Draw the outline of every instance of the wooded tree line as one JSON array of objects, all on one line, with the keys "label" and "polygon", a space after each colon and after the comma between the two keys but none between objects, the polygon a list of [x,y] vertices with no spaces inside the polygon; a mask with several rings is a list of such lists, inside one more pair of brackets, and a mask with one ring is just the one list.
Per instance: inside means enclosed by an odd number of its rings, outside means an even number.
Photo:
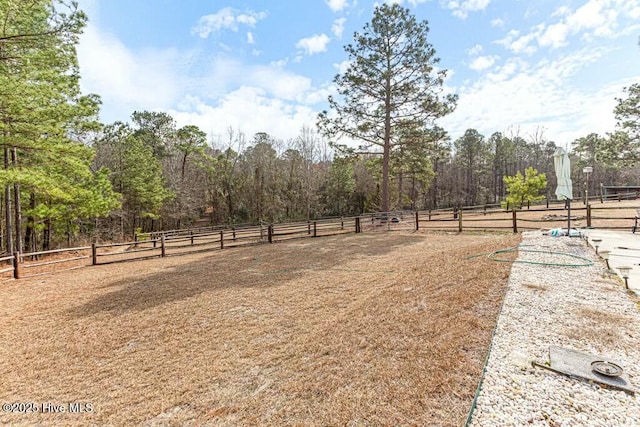
[{"label": "wooded tree line", "polygon": [[[87,18],[73,2],[42,0],[23,2],[0,0],[0,76],[0,141],[4,163],[0,173],[2,213],[2,249],[8,252],[31,251],[96,239],[122,239],[136,232],[187,227],[193,223],[226,224],[290,221],[401,209],[429,209],[500,202],[506,195],[504,178],[533,167],[547,176],[547,194],[552,198],[555,181],[552,157],[557,143],[546,139],[542,129],[528,136],[514,128],[486,136],[471,128],[454,141],[435,121],[455,109],[456,97],[441,92],[446,70],[436,71],[435,49],[425,41],[429,27],[398,5],[377,7],[372,21],[346,50],[353,66],[335,80],[341,97],[329,100],[331,111],[319,115],[318,126],[305,126],[289,141],[264,133],[245,135],[242,130],[229,128],[225,136],[214,139],[195,126],[179,127],[171,116],[164,112],[134,111],[129,120],[105,125],[98,120],[100,100],[97,95],[81,95],[75,46]],[[640,85],[633,85],[615,107],[619,128],[608,136],[589,134],[572,142],[573,177],[582,177],[582,166],[593,166],[589,194],[597,194],[600,184],[637,184],[640,129]],[[363,144],[357,148],[336,143],[344,135]],[[585,183],[578,179],[573,183],[576,195],[583,193]]]}]

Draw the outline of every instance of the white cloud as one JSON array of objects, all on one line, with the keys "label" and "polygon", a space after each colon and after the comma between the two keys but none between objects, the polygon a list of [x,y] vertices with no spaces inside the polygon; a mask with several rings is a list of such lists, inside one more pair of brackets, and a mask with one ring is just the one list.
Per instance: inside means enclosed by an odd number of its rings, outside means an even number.
[{"label": "white cloud", "polygon": [[343,17],[335,20],[334,21],[331,28],[332,33],[338,38],[342,38],[343,33],[344,31],[344,27],[346,20],[347,19]]},{"label": "white cloud", "polygon": [[554,48],[558,48],[567,45],[567,39],[570,30],[569,26],[563,23],[557,23],[547,27],[542,33],[537,36],[537,40],[540,46],[550,46]]},{"label": "white cloud", "polygon": [[445,7],[451,10],[453,15],[461,19],[466,19],[469,13],[484,10],[490,4],[491,0],[465,0],[460,2],[458,1],[445,1]]},{"label": "white cloud", "polygon": [[520,33],[513,29],[503,38],[494,42],[517,54],[523,53],[532,54],[540,47],[560,48],[569,45],[571,37],[579,36],[584,40],[591,41],[595,38],[600,37],[616,38],[627,34],[636,29],[637,23],[630,24],[620,29],[621,21],[625,17],[634,20],[640,18],[640,0],[588,0],[574,11],[566,5],[558,8],[551,14],[551,18],[558,18],[557,22],[550,23],[544,22],[532,27],[529,33],[516,38]]},{"label": "white cloud", "polygon": [[513,77],[516,73],[521,72],[527,72],[528,68],[528,64],[524,61],[516,57],[514,57],[506,60],[504,64],[501,66],[496,67],[495,71],[486,75],[487,80],[495,83],[508,80]]},{"label": "white cloud", "polygon": [[336,64],[333,64],[333,67],[337,70],[339,74],[344,74],[348,69],[351,64],[351,62],[347,60],[346,60]]},{"label": "white cloud", "polygon": [[[432,0],[408,0],[411,5],[415,7],[416,6],[419,4],[425,3]],[[403,2],[400,0],[395,2],[400,4]]]},{"label": "white cloud", "polygon": [[187,93],[197,93],[201,98],[216,99],[241,86],[255,87],[260,89],[270,96],[281,98],[288,101],[302,100],[307,92],[312,90],[311,79],[288,71],[285,68],[287,61],[275,61],[269,64],[257,65],[249,65],[241,61],[230,58],[226,56],[221,56],[213,60],[209,68],[205,70],[200,78],[191,80],[190,85],[194,88]]},{"label": "white cloud", "polygon": [[223,137],[229,127],[240,130],[246,134],[249,140],[256,132],[266,132],[274,137],[284,139],[293,138],[297,135],[304,124],[315,123],[317,115],[316,109],[303,105],[288,103],[280,99],[269,97],[265,91],[259,88],[248,86],[243,86],[223,96],[216,105],[212,105],[197,97],[191,96],[186,98],[179,108],[169,110],[168,113],[173,116],[180,127],[189,124],[196,125],[213,137]]},{"label": "white cloud", "polygon": [[223,29],[229,29],[233,31],[237,31],[240,24],[253,27],[261,20],[267,17],[267,12],[261,12],[247,11],[243,13],[239,13],[230,7],[226,7],[213,14],[205,15],[200,17],[197,25],[191,29],[191,33],[202,38],[208,38],[211,32]]},{"label": "white cloud", "polygon": [[623,13],[630,18],[635,20],[640,18],[640,3],[639,1],[633,2],[630,1],[629,3],[625,3],[626,7],[623,9]]},{"label": "white cloud", "polygon": [[239,23],[244,24],[248,26],[253,27],[257,24],[258,21],[263,19],[267,16],[266,12],[261,12],[255,13],[257,12],[250,11],[250,12],[242,14],[237,15],[236,20]]},{"label": "white cloud", "polygon": [[511,30],[504,38],[496,41],[494,43],[503,45],[507,49],[517,54],[531,54],[536,51],[536,47],[529,44],[537,38],[536,33],[530,33],[526,35],[521,36],[519,30]]},{"label": "white cloud", "polygon": [[567,24],[576,32],[583,29],[595,28],[599,26],[607,24],[606,17],[603,13],[603,7],[606,5],[600,0],[590,0],[573,13],[567,14]]},{"label": "white cloud", "polygon": [[586,50],[560,57],[556,60],[543,60],[531,65],[521,59],[511,58],[495,72],[484,75],[476,81],[458,89],[459,96],[458,107],[454,113],[444,119],[442,124],[451,131],[453,137],[457,138],[468,128],[475,128],[486,135],[517,125],[526,133],[540,126],[547,128],[547,134],[558,143],[567,143],[589,132],[605,133],[614,129],[615,120],[612,113],[615,102],[614,98],[631,79],[609,83],[597,91],[577,89],[572,82],[577,74],[601,58],[603,51]]},{"label": "white cloud", "polygon": [[304,105],[315,105],[319,104],[326,103],[328,96],[336,93],[336,89],[332,83],[327,83],[320,88],[308,91],[305,96],[304,101]]},{"label": "white cloud", "polygon": [[91,22],[82,35],[77,49],[79,62],[82,75],[81,86],[83,91],[97,93],[101,96],[104,102],[110,105],[120,105],[127,111],[123,117],[108,117],[114,120],[125,120],[136,109],[155,109],[168,106],[178,98],[186,83],[180,74],[190,61],[190,53],[182,54],[172,50],[147,50],[135,53],[128,50],[121,42],[111,35],[101,33]]},{"label": "white cloud", "polygon": [[[101,94],[105,105],[100,118],[107,123],[117,120],[127,121],[134,110],[166,111],[174,117],[179,125],[195,124],[208,133],[223,134],[230,125],[250,135],[259,131],[264,131],[278,138],[293,138],[303,126],[315,123],[318,108],[315,104],[325,102],[330,91],[329,87],[314,88],[310,78],[285,70],[288,61],[284,60],[262,65],[250,65],[225,55],[213,58],[207,57],[200,52],[180,52],[173,50],[152,50],[134,51],[129,49],[116,38],[99,30],[94,24],[90,23],[81,37],[78,53],[82,76],[81,85],[83,92]],[[198,69],[197,77],[192,74],[195,65]]]},{"label": "white cloud", "polygon": [[250,44],[254,44],[255,42],[253,34],[251,32],[247,32],[247,43]]},{"label": "white cloud", "polygon": [[480,56],[476,58],[470,63],[469,68],[475,71],[482,71],[493,66],[495,62],[500,58],[496,55],[489,55],[487,56]]},{"label": "white cloud", "polygon": [[497,27],[502,28],[505,26],[505,21],[500,18],[495,18],[490,21],[490,25],[493,27]]},{"label": "white cloud", "polygon": [[304,50],[307,55],[312,55],[318,53],[325,52],[330,39],[325,33],[317,35],[317,34],[310,37],[304,38],[298,41],[296,45],[296,48]]},{"label": "white cloud", "polygon": [[568,15],[571,13],[571,9],[569,7],[565,6],[562,6],[558,8],[551,14],[551,17],[563,17]]},{"label": "white cloud", "polygon": [[342,10],[348,6],[348,4],[347,0],[327,0],[325,1],[328,7],[334,12],[338,12]]},{"label": "white cloud", "polygon": [[311,82],[309,78],[291,73],[279,68],[270,66],[255,66],[250,68],[247,72],[240,75],[242,81],[249,85],[252,85],[260,88],[273,97],[288,101],[296,101],[301,102],[307,92],[312,89]]},{"label": "white cloud", "polygon": [[282,60],[272,61],[270,64],[271,66],[282,69],[288,64],[288,59],[280,59]]},{"label": "white cloud", "polygon": [[483,48],[482,45],[478,44],[476,44],[471,48],[466,51],[469,55],[473,56],[478,55],[483,52]]}]

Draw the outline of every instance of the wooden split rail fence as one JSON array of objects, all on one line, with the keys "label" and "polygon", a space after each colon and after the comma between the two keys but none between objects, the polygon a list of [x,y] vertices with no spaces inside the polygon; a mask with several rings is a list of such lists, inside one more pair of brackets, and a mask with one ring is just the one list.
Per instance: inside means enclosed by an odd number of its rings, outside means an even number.
[{"label": "wooden split rail fence", "polygon": [[[133,242],[101,244],[95,243],[89,246],[17,254],[0,258],[0,275],[12,273],[15,279],[50,273],[49,266],[57,270],[78,268],[90,265],[98,265],[176,255],[296,239],[383,230],[425,230],[450,231],[458,233],[465,231],[510,231],[515,232],[544,228],[567,227],[566,208],[558,206],[507,211],[496,207],[484,205],[451,210],[409,211],[366,214],[354,217],[330,218],[311,221],[253,226],[201,228],[137,234]],[[578,203],[571,209],[572,225],[578,227],[588,227],[610,229],[631,229],[635,216],[635,206],[599,205],[582,206]]]},{"label": "wooden split rail fence", "polygon": [[[4,264],[8,266],[0,270],[0,274],[12,272],[15,279],[51,273],[45,268],[56,265],[56,270],[60,270],[60,264],[68,264],[61,269],[73,269],[91,265],[99,265],[208,251],[233,247],[275,242],[300,238],[326,236],[347,233],[361,233],[360,217],[349,218],[335,218],[296,223],[270,224],[263,226],[232,228],[204,231],[182,230],[165,233],[160,232],[136,235],[134,242],[100,244],[96,243],[86,246],[28,253],[18,253],[0,258],[0,265]],[[44,256],[48,256],[46,261],[39,260]],[[90,260],[83,264],[82,260]],[[29,275],[28,271],[35,271]]]},{"label": "wooden split rail fence", "polygon": [[[457,210],[416,212],[416,229],[424,229],[462,232],[466,230],[479,230],[483,231],[502,230],[510,230],[514,233],[525,230],[537,230],[543,228],[567,227],[567,211],[564,207],[554,206],[546,208],[523,209],[507,211],[498,209],[461,209]],[[626,206],[579,205],[571,208],[571,226],[579,228],[583,227],[619,230],[631,230],[635,216],[635,208]]]}]

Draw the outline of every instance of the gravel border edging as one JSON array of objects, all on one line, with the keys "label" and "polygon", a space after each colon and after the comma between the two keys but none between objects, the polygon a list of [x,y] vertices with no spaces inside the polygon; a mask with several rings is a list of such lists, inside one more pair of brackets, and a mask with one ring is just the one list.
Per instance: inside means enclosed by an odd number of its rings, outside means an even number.
[{"label": "gravel border edging", "polygon": [[[640,380],[640,313],[638,306],[617,279],[608,277],[604,265],[590,248],[579,239],[559,238],[544,235],[540,232],[524,232],[521,245],[532,249],[568,253],[594,260],[594,265],[586,267],[563,267],[513,263],[506,294],[500,311],[478,395],[468,425],[475,426],[535,425],[544,426],[586,425],[593,426],[640,426],[640,404],[638,398],[621,391],[608,389],[531,366],[531,361],[548,362],[550,345],[557,345],[597,355],[608,356],[621,362],[632,383],[638,388]],[[520,252],[518,261],[550,262],[561,263],[564,257],[542,253]]]}]

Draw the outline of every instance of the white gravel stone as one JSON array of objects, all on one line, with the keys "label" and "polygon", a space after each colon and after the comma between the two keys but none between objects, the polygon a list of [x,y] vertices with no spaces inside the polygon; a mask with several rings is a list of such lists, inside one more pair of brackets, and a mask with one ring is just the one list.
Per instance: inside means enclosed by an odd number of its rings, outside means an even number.
[{"label": "white gravel stone", "polygon": [[640,402],[636,396],[531,366],[531,361],[542,363],[549,362],[549,346],[556,345],[587,353],[609,357],[620,362],[633,385],[640,390],[640,311],[637,299],[626,293],[622,284],[615,278],[609,277],[604,264],[592,249],[577,238],[556,237],[546,236],[539,232],[524,233],[521,249],[547,252],[519,252],[518,261],[541,262],[563,264],[584,264],[580,259],[549,253],[556,252],[574,254],[594,261],[594,265],[580,267],[554,266],[517,263],[513,264],[502,309],[499,316],[484,377],[470,424],[476,426],[640,426]]}]

